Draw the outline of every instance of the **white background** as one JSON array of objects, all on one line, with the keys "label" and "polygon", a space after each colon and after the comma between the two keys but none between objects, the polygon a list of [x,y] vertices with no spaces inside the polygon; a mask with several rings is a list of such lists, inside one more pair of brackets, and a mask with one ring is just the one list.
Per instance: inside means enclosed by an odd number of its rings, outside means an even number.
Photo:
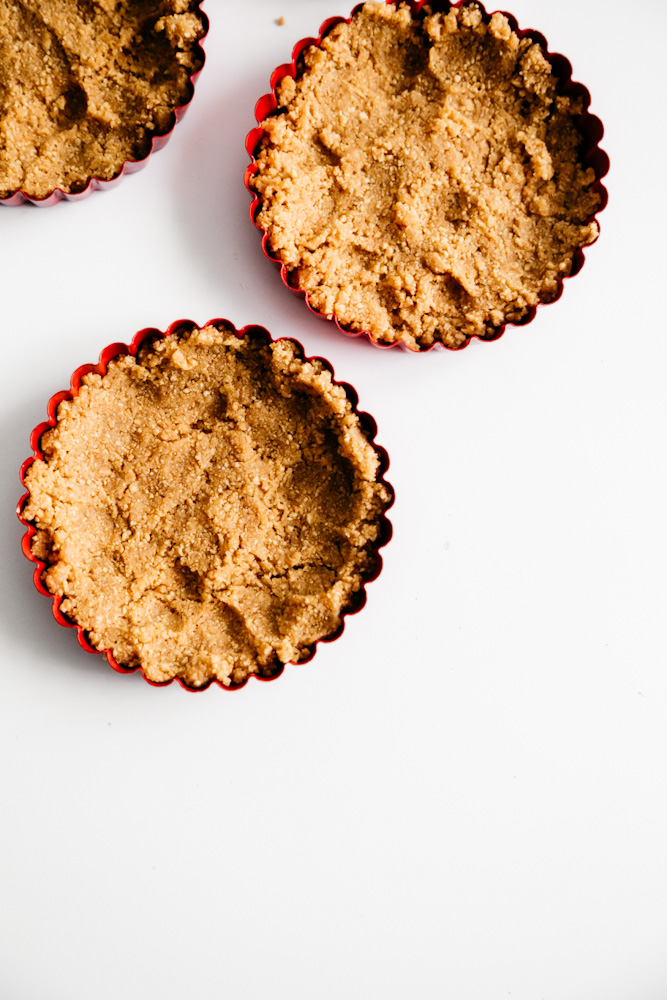
[{"label": "white background", "polygon": [[[284,289],[248,219],[244,139],[271,72],[326,16],[350,12],[335,0],[208,0],[207,62],[188,116],[144,171],[79,204],[0,210],[1,462],[0,745],[0,1000],[376,1000],[664,1000],[667,996],[667,737],[665,389],[665,91],[662,74],[667,8],[663,0],[515,0],[519,25],[544,31],[553,50],[567,54],[606,126],[610,202],[583,271],[531,325],[459,353],[379,351],[318,320]],[[185,316],[201,323],[217,315],[299,338],[311,354],[325,355],[375,418],[392,461],[394,536],[363,613],[349,619],[343,637],[271,684],[251,683],[239,693],[151,688],[137,675],[123,676],[78,648],[74,633],[57,626],[20,550],[18,470],[49,397],[107,344]]]}]

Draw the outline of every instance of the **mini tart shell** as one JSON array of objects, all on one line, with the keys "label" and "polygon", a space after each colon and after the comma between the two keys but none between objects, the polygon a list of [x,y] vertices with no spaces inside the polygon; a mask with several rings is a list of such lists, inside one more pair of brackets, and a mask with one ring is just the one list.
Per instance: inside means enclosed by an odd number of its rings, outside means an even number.
[{"label": "mini tart shell", "polygon": [[[358,409],[358,395],[352,385],[335,380],[333,367],[323,358],[306,356],[301,344],[293,338],[273,338],[265,328],[253,324],[238,330],[228,320],[216,318],[200,327],[191,320],[177,320],[164,332],[151,327],[138,331],[129,344],[114,343],[106,347],[101,353],[97,364],[87,364],[78,368],[71,377],[70,389],[61,391],[52,396],[47,405],[48,420],[39,424],[31,433],[30,442],[33,453],[21,466],[20,479],[26,489],[25,475],[34,461],[43,457],[40,447],[42,435],[58,423],[57,411],[61,402],[73,399],[78,394],[83,378],[90,373],[104,375],[111,360],[126,355],[137,356],[141,347],[161,338],[167,338],[182,331],[220,325],[224,325],[240,339],[247,335],[258,336],[268,343],[283,339],[288,339],[295,344],[303,361],[319,361],[330,374],[334,385],[342,387],[363,430],[379,461],[377,480],[386,487],[390,498],[381,517],[378,538],[372,548],[371,570],[363,576],[361,586],[347,606],[342,610],[340,623],[334,632],[316,641],[310,648],[307,656],[299,660],[299,665],[312,661],[319,643],[336,641],[344,631],[345,618],[360,611],[366,603],[366,585],[379,577],[382,567],[382,559],[379,550],[389,542],[392,536],[392,526],[385,513],[394,502],[394,489],[384,478],[390,464],[386,450],[374,442],[378,427],[372,416]],[[53,615],[58,624],[70,629],[75,629],[80,646],[88,653],[104,656],[115,671],[125,674],[139,672],[152,687],[163,687],[177,681],[185,691],[200,692],[215,684],[224,690],[237,690],[245,686],[251,677],[264,682],[274,680],[283,673],[286,664],[281,664],[277,670],[269,676],[251,674],[240,683],[223,684],[219,679],[210,679],[200,686],[193,687],[177,676],[160,683],[147,678],[140,665],[129,667],[117,662],[110,650],[100,650],[92,646],[85,630],[62,612],[61,607],[64,597],[53,595],[44,585],[42,577],[47,565],[33,554],[31,544],[36,528],[22,516],[30,497],[27,491],[21,498],[17,507],[17,517],[26,530],[21,542],[22,554],[34,565],[33,580],[37,591],[51,600]]]},{"label": "mini tart shell", "polygon": [[[498,341],[508,326],[524,326],[532,322],[540,306],[550,305],[562,296],[565,281],[576,276],[581,270],[585,261],[584,248],[574,250],[570,273],[558,279],[557,293],[547,302],[532,306],[520,320],[504,322],[492,335],[468,337],[459,347],[453,347],[438,341],[426,347],[413,347],[400,340],[389,343],[379,343],[368,331],[352,329],[340,322],[336,316],[323,313],[311,305],[308,293],[291,283],[289,270],[269,247],[269,233],[256,221],[262,205],[260,198],[251,186],[251,179],[258,170],[257,156],[265,134],[261,123],[276,112],[278,106],[277,89],[281,80],[288,75],[295,79],[300,75],[303,52],[311,46],[320,47],[324,38],[340,23],[348,23],[365,6],[359,2],[348,18],[337,16],[323,21],[317,37],[306,37],[297,42],[293,49],[291,62],[278,66],[270,76],[271,92],[261,97],[254,106],[257,126],[250,131],[246,139],[246,149],[251,161],[244,174],[244,183],[252,199],[249,211],[251,222],[262,233],[262,247],[265,257],[278,266],[283,284],[293,293],[303,299],[311,313],[321,319],[333,322],[340,332],[348,336],[366,338],[376,348],[389,349],[399,346],[414,353],[426,353],[439,346],[448,350],[463,350],[473,340],[488,342]],[[604,130],[601,120],[588,112],[591,100],[590,93],[584,85],[572,80],[572,65],[564,55],[550,52],[544,35],[532,29],[521,30],[514,16],[503,10],[513,32],[521,39],[528,38],[540,45],[559,82],[558,93],[582,101],[584,110],[577,123],[582,135],[581,163],[594,170],[596,179],[591,189],[599,195],[600,202],[596,212],[585,222],[592,223],[607,205],[608,193],[602,182],[609,169],[609,157],[599,146]],[[427,6],[432,13],[442,13],[472,4],[480,9],[484,20],[487,24],[493,14],[487,12],[480,0],[461,0],[455,3],[443,0],[402,0],[407,3],[414,18]],[[401,0],[385,0],[387,6]]]},{"label": "mini tart shell", "polygon": [[15,207],[28,203],[40,207],[50,207],[61,201],[80,201],[85,199],[97,190],[106,190],[116,187],[125,175],[136,173],[144,168],[152,154],[163,148],[171,138],[174,128],[185,116],[191,104],[196,83],[204,67],[205,57],[203,45],[209,30],[209,18],[200,8],[204,0],[200,0],[195,10],[202,22],[203,35],[199,38],[195,51],[200,61],[199,68],[189,77],[187,101],[175,107],[171,113],[171,122],[168,129],[152,136],[148,152],[140,159],[124,161],[113,177],[106,179],[92,176],[81,191],[70,192],[58,187],[43,198],[37,198],[18,190],[4,198],[0,198],[0,205]]}]

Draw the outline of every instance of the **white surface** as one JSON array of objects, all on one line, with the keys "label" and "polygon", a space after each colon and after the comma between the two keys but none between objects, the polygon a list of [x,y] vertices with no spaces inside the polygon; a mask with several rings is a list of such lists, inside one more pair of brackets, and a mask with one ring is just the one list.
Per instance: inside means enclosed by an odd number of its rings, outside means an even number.
[{"label": "white surface", "polygon": [[[293,43],[348,6],[330,0],[209,0],[208,58],[191,110],[165,150],[113,191],[49,209],[0,209],[2,433],[0,783],[0,1000],[266,1000],[502,1000],[663,1000],[667,995],[667,683],[665,629],[666,530],[664,252],[664,86],[661,71],[667,8],[662,0],[629,5],[618,0],[517,0],[511,6],[521,25],[541,30],[590,88],[612,163],[601,238],[559,302],[491,346],[475,343],[461,354],[380,352],[313,318],[282,286],[247,218],[244,139],[273,67],[288,59]],[[333,361],[338,377],[354,383],[392,458],[394,540],[385,551],[385,570],[341,639],[270,685],[252,682],[239,694],[150,688],[138,675],[119,676],[52,621],[49,601],[35,593],[13,512],[30,429],[44,418],[46,400],[107,344],[185,316],[201,323],[214,316],[263,324]]]}]

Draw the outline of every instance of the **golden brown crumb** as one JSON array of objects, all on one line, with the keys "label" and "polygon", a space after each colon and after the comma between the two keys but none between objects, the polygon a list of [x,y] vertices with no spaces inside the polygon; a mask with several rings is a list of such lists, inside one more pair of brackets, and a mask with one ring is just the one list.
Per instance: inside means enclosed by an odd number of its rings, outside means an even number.
[{"label": "golden brown crumb", "polygon": [[252,183],[261,203],[256,222],[268,231],[270,249],[288,267],[291,283],[308,292],[311,305],[354,331],[367,330],[376,341],[390,343],[400,339],[412,347],[428,347],[437,340],[456,348],[473,335],[485,336],[556,295],[560,278],[570,272],[574,251],[596,239],[597,227],[590,219],[599,205],[594,173],[579,162],[581,103],[557,94],[557,81],[539,45],[515,35],[503,14],[495,13],[487,24],[475,3],[442,13],[413,18],[407,6],[367,4],[348,24],[338,24],[320,45],[306,50],[297,80],[285,76],[278,88],[279,113],[261,123],[265,133]]},{"label": "golden brown crumb", "polygon": [[91,177],[109,179],[117,174],[125,160],[138,160],[148,153],[152,136],[166,132],[173,122],[173,109],[188,100],[190,77],[201,64],[196,45],[204,30],[195,0],[0,0],[0,198],[21,190],[33,198],[44,198],[58,187],[70,193],[84,188]]},{"label": "golden brown crumb", "polygon": [[285,22],[285,21],[284,17],[280,17],[276,19],[276,24],[279,26],[284,26]]},{"label": "golden brown crumb", "polygon": [[42,436],[43,459],[34,462],[26,476],[30,499],[23,516],[37,527],[32,552],[47,565],[43,578],[51,594],[64,596],[62,611],[84,628],[96,649],[111,649],[118,663],[142,668],[148,678],[161,682],[178,675],[195,687],[215,677],[225,684],[238,683],[253,673],[272,675],[283,662],[303,660],[315,642],[337,631],[343,613],[373,567],[373,551],[390,494],[378,477],[378,459],[346,395],[319,361],[303,361],[293,340],[269,343],[258,337],[239,338],[228,329],[209,327],[168,337],[142,349],[138,358],[122,357],[111,362],[105,375],[87,375],[76,398],[59,405],[57,425]]}]

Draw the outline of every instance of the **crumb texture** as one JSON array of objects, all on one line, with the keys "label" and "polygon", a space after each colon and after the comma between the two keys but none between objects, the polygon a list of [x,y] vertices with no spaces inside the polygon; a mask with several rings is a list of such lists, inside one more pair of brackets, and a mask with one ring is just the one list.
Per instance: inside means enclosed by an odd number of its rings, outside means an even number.
[{"label": "crumb texture", "polygon": [[204,31],[195,0],[0,0],[0,197],[6,198],[20,189],[33,198],[45,198],[57,187],[71,193],[82,190],[92,176],[108,180],[117,174],[125,160],[138,160],[148,154],[152,136],[168,131],[173,121],[172,110],[188,100],[190,76],[201,66],[197,43]]},{"label": "crumb texture", "polygon": [[270,250],[286,265],[292,283],[308,293],[312,306],[354,331],[368,331],[377,342],[403,341],[412,348],[425,348],[438,341],[457,348],[473,336],[490,336],[507,321],[519,321],[534,305],[556,297],[560,279],[570,273],[575,251],[595,240],[598,228],[591,219],[600,203],[594,172],[580,163],[582,102],[557,93],[557,79],[540,45],[513,32],[506,17],[496,12],[487,23],[474,2],[444,13],[413,17],[406,5],[367,4],[350,22],[337,25],[320,45],[305,50],[296,80],[286,76],[278,86],[279,112],[267,118],[252,185],[259,196],[258,224],[267,231]]},{"label": "crumb texture", "polygon": [[22,516],[36,527],[31,549],[47,565],[42,578],[51,594],[63,596],[62,611],[86,630],[93,647],[110,650],[119,664],[141,667],[149,679],[163,682],[177,675],[196,687],[215,677],[226,685],[240,682],[253,673],[271,677],[284,662],[304,659],[317,641],[336,632],[344,612],[373,570],[389,490],[378,478],[379,461],[345,392],[318,360],[303,361],[293,340],[270,343],[258,334],[238,337],[229,329],[209,327],[172,336],[142,349],[139,356],[112,360],[105,375],[86,375],[77,397],[59,405],[56,426],[41,437],[42,460],[34,461],[25,479],[31,496]]}]

